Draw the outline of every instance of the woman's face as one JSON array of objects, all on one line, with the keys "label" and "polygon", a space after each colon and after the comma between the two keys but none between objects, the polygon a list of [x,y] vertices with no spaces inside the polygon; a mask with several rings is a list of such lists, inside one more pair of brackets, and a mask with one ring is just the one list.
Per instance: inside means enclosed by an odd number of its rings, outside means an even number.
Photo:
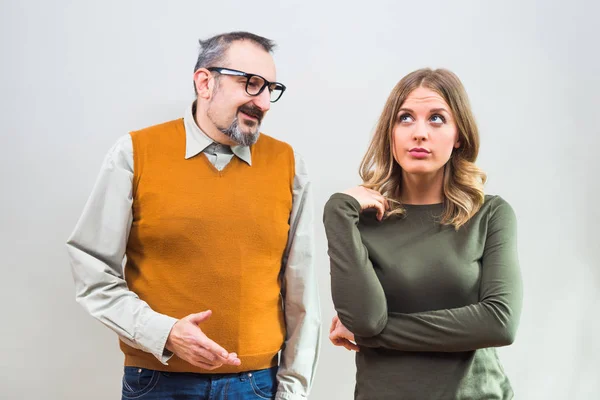
[{"label": "woman's face", "polygon": [[407,174],[430,175],[441,171],[451,156],[453,149],[460,146],[458,131],[449,106],[439,94],[427,88],[419,87],[411,92],[402,105],[398,113],[393,133],[393,152],[395,160]]}]

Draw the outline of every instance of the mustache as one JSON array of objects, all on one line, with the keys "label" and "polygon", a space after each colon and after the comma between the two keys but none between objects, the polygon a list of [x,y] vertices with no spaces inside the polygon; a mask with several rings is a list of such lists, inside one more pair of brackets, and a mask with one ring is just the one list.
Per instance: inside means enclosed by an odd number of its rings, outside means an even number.
[{"label": "mustache", "polygon": [[261,122],[264,116],[264,112],[260,110],[261,109],[256,106],[251,104],[246,104],[240,107],[239,107],[238,111],[240,111],[246,114],[256,118]]}]

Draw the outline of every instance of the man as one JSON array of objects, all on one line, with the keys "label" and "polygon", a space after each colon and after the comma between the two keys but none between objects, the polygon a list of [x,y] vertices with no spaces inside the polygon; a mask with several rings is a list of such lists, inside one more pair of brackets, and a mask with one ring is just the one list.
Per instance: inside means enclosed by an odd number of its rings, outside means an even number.
[{"label": "man", "polygon": [[279,100],[286,87],[276,81],[275,65],[271,53],[275,43],[267,39],[244,31],[222,34],[200,42],[202,48],[193,74],[196,98],[183,118],[138,131],[122,137],[107,155],[95,187],[76,228],[67,244],[76,286],[76,299],[87,311],[118,334],[125,361],[122,398],[149,399],[306,399],[311,388],[320,342],[320,312],[313,261],[313,231],[309,181],[303,160],[288,145],[258,132],[271,103]]}]

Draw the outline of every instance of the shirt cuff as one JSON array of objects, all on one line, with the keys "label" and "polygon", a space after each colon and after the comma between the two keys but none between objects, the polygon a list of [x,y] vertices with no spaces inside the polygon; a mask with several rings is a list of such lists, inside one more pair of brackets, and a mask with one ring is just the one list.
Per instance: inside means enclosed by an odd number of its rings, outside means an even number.
[{"label": "shirt cuff", "polygon": [[174,354],[165,348],[166,342],[173,326],[178,320],[175,318],[162,314],[154,312],[147,320],[142,328],[137,331],[140,333],[137,343],[146,351],[154,355],[159,361],[165,365],[168,365],[167,362]]},{"label": "shirt cuff", "polygon": [[278,391],[275,396],[274,400],[306,400],[307,398],[306,396],[299,394],[290,393],[288,392]]}]

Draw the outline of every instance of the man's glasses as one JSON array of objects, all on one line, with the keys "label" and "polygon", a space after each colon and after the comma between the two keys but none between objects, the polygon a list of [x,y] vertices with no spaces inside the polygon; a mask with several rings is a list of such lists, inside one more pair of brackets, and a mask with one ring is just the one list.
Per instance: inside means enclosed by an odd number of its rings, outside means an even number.
[{"label": "man's glasses", "polygon": [[259,75],[246,73],[242,71],[227,68],[217,67],[209,67],[208,70],[224,75],[237,76],[246,78],[246,84],[245,89],[248,95],[253,96],[257,96],[261,94],[265,88],[268,88],[270,95],[270,102],[273,103],[279,100],[286,89],[285,85],[277,82],[270,82],[261,76]]}]

